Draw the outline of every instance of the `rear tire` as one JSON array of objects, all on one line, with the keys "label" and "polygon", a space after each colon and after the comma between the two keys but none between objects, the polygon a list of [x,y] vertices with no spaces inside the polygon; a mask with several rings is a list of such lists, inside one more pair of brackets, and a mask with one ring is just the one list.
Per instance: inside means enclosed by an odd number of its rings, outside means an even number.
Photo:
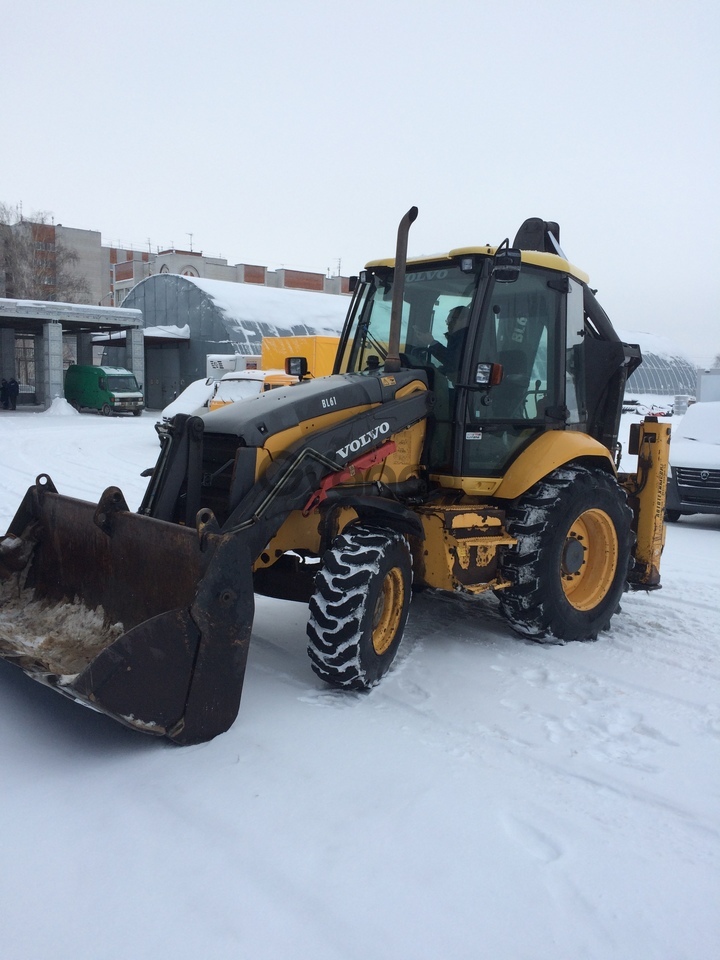
[{"label": "rear tire", "polygon": [[336,538],[323,557],[321,568],[315,579],[315,592],[309,603],[310,617],[307,627],[309,640],[308,651],[313,669],[320,678],[331,685],[354,690],[367,689],[377,684],[390,667],[396,655],[407,619],[411,595],[412,567],[409,547],[402,535],[389,529],[367,525],[357,525],[349,528]]},{"label": "rear tire", "polygon": [[506,514],[507,531],[518,540],[517,546],[508,551],[501,562],[501,571],[513,586],[498,592],[501,611],[516,632],[537,640],[595,640],[599,632],[607,628],[625,589],[633,545],[632,516],[625,495],[613,476],[600,469],[569,466],[554,471],[528,491]]}]

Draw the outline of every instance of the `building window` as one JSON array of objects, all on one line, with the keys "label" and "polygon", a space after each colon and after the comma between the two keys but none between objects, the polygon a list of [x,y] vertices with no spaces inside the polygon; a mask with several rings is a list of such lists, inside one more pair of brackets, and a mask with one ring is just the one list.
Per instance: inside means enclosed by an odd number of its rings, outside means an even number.
[{"label": "building window", "polygon": [[18,383],[35,386],[35,350],[34,339],[31,337],[17,337],[16,341],[15,354]]}]

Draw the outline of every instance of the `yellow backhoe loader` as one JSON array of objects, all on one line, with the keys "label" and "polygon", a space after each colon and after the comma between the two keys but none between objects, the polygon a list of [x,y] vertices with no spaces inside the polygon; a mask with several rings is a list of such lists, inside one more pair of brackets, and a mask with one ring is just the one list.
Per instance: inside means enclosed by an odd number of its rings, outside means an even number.
[{"label": "yellow backhoe loader", "polygon": [[638,347],[621,343],[583,274],[561,253],[558,224],[535,219],[524,222],[513,243],[455,249],[444,255],[407,260],[408,231],[418,212],[414,207],[400,221],[395,258],[369,263],[356,283],[332,376],[308,379],[302,357],[286,361],[298,382],[199,416],[175,416],[138,512],[130,512],[120,490],[110,486],[96,505],[62,496],[44,474],[28,492],[0,546],[0,569],[3,574],[0,653],[34,678],[135,728],[185,744],[205,741],[229,729],[238,711],[257,592],[309,601],[308,648],[312,668],[325,682],[361,690],[376,684],[391,665],[401,641],[413,589],[495,594],[512,630],[539,641],[589,640],[608,627],[626,588],[658,588],[670,427],[651,418],[635,425],[631,436],[638,471],[618,475],[618,432],[625,379],[641,361]]}]

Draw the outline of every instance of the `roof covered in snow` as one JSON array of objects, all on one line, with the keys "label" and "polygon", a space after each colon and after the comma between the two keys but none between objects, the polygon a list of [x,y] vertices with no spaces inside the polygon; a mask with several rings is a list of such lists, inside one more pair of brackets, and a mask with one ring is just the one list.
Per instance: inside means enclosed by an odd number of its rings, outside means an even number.
[{"label": "roof covered in snow", "polygon": [[643,354],[650,354],[660,358],[672,360],[681,359],[691,363],[690,355],[680,344],[668,338],[642,331],[631,331],[616,328],[616,332],[623,342],[639,345]]},{"label": "roof covered in snow", "polygon": [[276,327],[286,335],[288,328],[301,324],[312,328],[311,333],[335,335],[341,332],[349,304],[348,296],[322,292],[277,288],[248,283],[240,283],[187,276],[162,274],[147,278],[136,285],[131,293],[139,292],[146,285],[156,284],[170,278],[181,283],[195,286],[206,295],[223,315],[225,322],[237,327],[244,327],[248,324],[259,324]]},{"label": "roof covered in snow", "polygon": [[342,329],[351,300],[347,295],[266,286],[161,273],[149,277],[135,285],[124,300],[124,306],[141,310],[145,332],[145,362],[146,404],[149,409],[162,410],[190,384],[206,375],[208,356],[226,355],[260,356],[264,338],[311,336],[338,336]]},{"label": "roof covered in snow", "polygon": [[246,355],[259,354],[263,337],[311,335],[338,335],[342,329],[350,300],[346,295],[265,286],[167,274],[156,274],[138,283],[126,297],[124,304],[142,310],[145,328],[189,328],[189,338],[204,354],[226,352]]},{"label": "roof covered in snow", "polygon": [[644,362],[629,378],[626,388],[626,396],[630,394],[691,395],[696,394],[698,370],[682,347],[670,339],[644,332],[621,330],[617,330],[618,335],[625,343],[639,344]]}]

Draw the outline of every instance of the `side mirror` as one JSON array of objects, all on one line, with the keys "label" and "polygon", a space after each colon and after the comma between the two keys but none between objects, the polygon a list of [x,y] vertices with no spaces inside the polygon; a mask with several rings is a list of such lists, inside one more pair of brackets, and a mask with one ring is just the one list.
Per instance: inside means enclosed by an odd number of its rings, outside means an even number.
[{"label": "side mirror", "polygon": [[298,378],[298,380],[303,380],[308,372],[308,368],[307,359],[304,357],[289,357],[285,359],[285,373],[290,376],[294,376]]},{"label": "side mirror", "polygon": [[500,383],[503,377],[503,368],[502,364],[481,362],[477,364],[475,379],[475,383],[479,386],[494,386]]}]

